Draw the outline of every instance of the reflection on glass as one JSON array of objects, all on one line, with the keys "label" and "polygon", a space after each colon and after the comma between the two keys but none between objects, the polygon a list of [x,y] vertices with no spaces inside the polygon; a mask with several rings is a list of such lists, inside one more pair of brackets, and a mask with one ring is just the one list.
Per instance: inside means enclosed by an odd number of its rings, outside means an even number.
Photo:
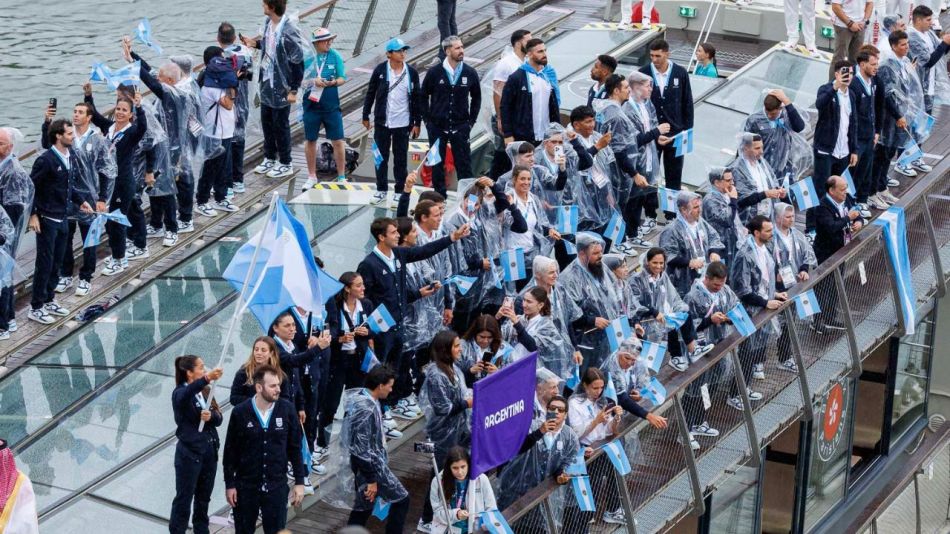
[{"label": "reflection on glass", "polygon": [[[137,534],[158,534],[167,533],[169,527],[156,521],[109,506],[87,497],[83,497],[40,522],[40,532],[76,533],[81,532],[90,533],[106,531],[105,526],[109,525],[114,526],[114,532],[133,532]],[[140,495],[143,491],[139,488],[135,495]]]},{"label": "reflection on glass", "polygon": [[354,270],[363,258],[376,245],[368,230],[369,225],[375,217],[389,216],[385,210],[376,210],[366,210],[351,218],[345,223],[321,239],[316,249],[316,253],[325,264],[325,271],[336,279],[344,272]]},{"label": "reflection on glass", "polygon": [[713,493],[710,514],[710,532],[729,534],[754,533],[758,511],[756,504],[759,469],[747,466],[740,466],[734,475],[728,478],[726,482]]},{"label": "reflection on glass", "polygon": [[596,56],[597,51],[604,53],[619,47],[643,35],[644,31],[580,30],[566,33],[546,43],[548,57],[552,58],[552,64],[556,69],[561,80],[565,79],[580,69],[589,68],[593,63],[592,59]]},{"label": "reflection on glass", "polygon": [[807,58],[787,51],[775,49],[746,71],[732,77],[727,85],[709,97],[708,101],[727,108],[740,111],[747,115],[758,109],[766,90],[776,88],[782,89],[799,109],[813,108],[818,87],[826,82],[828,77],[828,63],[814,58]]},{"label": "reflection on glass", "polygon": [[726,81],[724,78],[715,78],[707,76],[699,76],[691,74],[689,76],[691,89],[694,101],[702,98],[705,94]]},{"label": "reflection on glass", "polygon": [[815,414],[812,431],[812,448],[805,507],[805,532],[812,527],[843,499],[846,487],[846,477],[849,466],[849,440],[851,429],[851,416],[850,411],[853,382],[846,377],[832,385],[828,392],[816,401],[814,409]]},{"label": "reflection on glass", "polygon": [[898,349],[893,406],[891,440],[892,444],[899,439],[918,418],[925,415],[929,378],[930,362],[933,346],[933,325],[934,317],[932,313],[918,322],[914,334],[900,339]]},{"label": "reflection on glass", "polygon": [[738,112],[711,105],[704,102],[695,107],[694,122],[694,152],[684,158],[683,182],[696,188],[708,184],[708,172],[711,166],[725,166],[734,159],[738,145],[737,134],[745,120],[746,116]]}]

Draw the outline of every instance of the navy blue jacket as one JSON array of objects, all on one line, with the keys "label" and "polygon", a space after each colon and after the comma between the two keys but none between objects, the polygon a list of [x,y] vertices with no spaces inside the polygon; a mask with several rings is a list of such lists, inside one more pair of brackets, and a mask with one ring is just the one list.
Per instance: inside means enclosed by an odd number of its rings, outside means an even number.
[{"label": "navy blue jacket", "polygon": [[312,349],[307,349],[302,351],[291,353],[286,350],[281,343],[274,340],[277,345],[280,362],[282,370],[286,373],[289,379],[282,384],[281,391],[281,396],[284,397],[284,387],[287,386],[287,399],[292,402],[298,411],[304,411],[304,399],[301,393],[300,370],[314,362],[324,351],[315,345]]},{"label": "navy blue jacket", "polygon": [[[838,135],[839,121],[839,105],[835,90],[831,81],[818,88],[815,105],[818,111],[818,118],[816,123],[813,141],[813,147],[815,151],[831,155],[834,150]],[[854,90],[847,90],[852,112],[849,119],[847,137],[849,155],[858,153],[855,136],[857,119],[856,114],[857,107]]]},{"label": "navy blue jacket", "polygon": [[[662,95],[654,77],[651,99],[657,114],[658,124],[669,123],[670,131],[667,136],[672,136],[684,130],[693,128],[693,98],[688,74],[685,68],[675,63],[671,63],[666,87]],[[638,71],[652,77],[651,64],[647,64]]]},{"label": "navy blue jacket", "polygon": [[[375,103],[375,110],[374,123],[376,127],[386,127],[387,108],[390,84],[389,75],[389,61],[384,61],[375,68],[370,78],[367,92],[364,98],[362,120],[369,120],[370,113]],[[409,103],[410,127],[420,126],[422,119],[422,97],[419,76],[417,70],[405,63],[404,68],[408,68],[408,73],[399,84],[409,84]]]},{"label": "navy blue jacket", "polygon": [[395,274],[375,252],[370,252],[358,266],[357,271],[362,277],[365,285],[365,297],[372,303],[373,309],[364,310],[368,314],[381,304],[385,304],[387,309],[396,323],[396,329],[401,324],[404,314],[403,308],[420,297],[418,290],[408,289],[405,264],[425,260],[447,248],[452,244],[451,238],[447,236],[421,246],[413,247],[397,247],[392,249],[396,266]]},{"label": "navy blue jacket", "polygon": [[858,79],[861,74],[855,73],[849,87],[849,93],[853,93],[854,111],[851,116],[856,120],[855,141],[860,152],[873,143],[875,133],[879,132],[880,122],[877,117],[878,111],[884,99],[878,97],[878,85],[876,77],[872,77],[869,86],[871,94],[867,93],[863,81]]},{"label": "navy blue jacket", "polygon": [[76,179],[73,174],[78,170],[80,164],[76,155],[73,150],[69,147],[70,170],[66,169],[58,155],[53,153],[55,149],[51,148],[36,159],[32,168],[31,177],[35,190],[31,214],[62,220],[67,219],[68,205],[70,201],[80,205],[85,201],[94,206],[95,198],[84,198],[73,185]]},{"label": "navy blue jacket", "polygon": [[472,128],[476,122],[481,104],[481,91],[478,74],[473,67],[463,63],[459,79],[453,87],[441,62],[428,70],[422,84],[422,114],[427,124],[441,130],[455,130],[461,128]]},{"label": "navy blue jacket", "polygon": [[180,384],[172,391],[172,404],[175,422],[177,426],[176,435],[180,445],[196,455],[202,455],[206,453],[209,446],[216,454],[219,447],[219,439],[216,428],[221,425],[223,418],[220,411],[212,409],[210,421],[204,427],[202,432],[197,432],[201,421],[200,416],[203,409],[196,396],[211,382],[203,377],[189,384]]},{"label": "navy blue jacket", "polygon": [[[263,428],[252,405],[253,397],[232,408],[223,455],[223,469],[226,488],[264,488],[268,491],[286,491],[287,463],[291,463],[296,485],[303,485],[306,475],[302,455],[302,428],[294,407],[282,397],[274,403],[267,428]],[[238,499],[242,498],[239,490]]]},{"label": "navy blue jacket", "polygon": [[[128,184],[135,184],[135,179],[133,169],[133,157],[139,142],[147,131],[147,121],[144,109],[140,106],[134,109],[135,118],[124,134],[113,143],[117,168],[117,184],[121,181]],[[93,106],[92,123],[99,128],[108,140],[108,131],[115,122],[100,114],[95,107],[94,100],[91,95],[84,96],[84,102]],[[154,163],[154,156],[150,149],[146,154],[146,172],[152,172]]]},{"label": "navy blue jacket", "polygon": [[[841,217],[839,211],[826,195],[815,208],[815,223],[816,233],[814,241],[814,251],[819,265],[831,256],[845,245],[844,239],[845,229],[850,226],[851,220],[847,217]],[[848,210],[853,209],[854,201],[850,194],[844,202]]]},{"label": "navy blue jacket", "polygon": [[[536,140],[534,131],[532,98],[526,71],[520,68],[510,75],[504,87],[499,108],[504,136],[509,137]],[[553,122],[560,122],[559,107],[553,87],[549,97],[548,108],[548,121]]]}]

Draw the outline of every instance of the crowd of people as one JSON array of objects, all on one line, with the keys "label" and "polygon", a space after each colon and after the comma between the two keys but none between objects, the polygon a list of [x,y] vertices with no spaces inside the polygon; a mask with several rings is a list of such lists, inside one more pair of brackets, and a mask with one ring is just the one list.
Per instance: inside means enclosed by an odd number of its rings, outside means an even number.
[{"label": "crowd of people", "polygon": [[[737,124],[737,155],[732,165],[710,169],[705,195],[681,188],[685,144],[695,122],[689,72],[670,58],[670,46],[660,38],[649,44],[650,63],[622,75],[616,57],[596,56],[587,103],[571,110],[566,126],[561,124],[558,80],[543,41],[520,29],[489,78],[495,151],[489,175],[473,178],[468,141],[481,108],[482,84],[457,35],[444,36],[441,57],[423,76],[405,61],[409,46],[397,37],[385,45],[386,60],[373,70],[362,109],[363,126],[373,129],[377,189],[372,204],[387,204],[391,155],[396,216],[375,218],[368,231],[375,246],[357,266],[338,277],[342,288],[321,310],[288,309],[277,316],[232,378],[207,368],[199,356],[181,356],[175,360],[176,490],[169,530],[206,532],[224,415],[209,390],[212,382],[230,379],[230,421],[221,454],[227,495],[237,533],[252,533],[259,518],[268,534],[285,528],[289,477],[293,506],[313,490],[309,474],[325,475],[331,458],[339,458],[341,491],[335,496],[351,509],[350,525],[364,525],[370,516],[386,517],[388,533],[403,532],[410,496],[388,462],[386,441],[402,437],[396,421],[423,418],[437,467],[418,529],[424,532],[474,533],[482,511],[504,509],[545,479],[568,484],[567,470],[581,450],[589,458],[597,443],[616,435],[625,413],[663,430],[668,421],[640,404],[653,372],[640,357],[645,343],[665,347],[664,365],[685,373],[734,330],[731,312],[739,307],[749,315],[781,307],[794,287],[852,239],[873,213],[896,202],[889,165],[906,178],[931,170],[916,148],[930,132],[934,99],[947,86],[946,59],[950,36],[936,37],[931,9],[918,5],[905,32],[893,20],[881,48],[840,39],[829,82],[818,88],[813,136],[805,137],[810,120],[781,89],[770,89],[744,124]],[[44,151],[27,173],[16,158],[12,130],[0,128],[0,246],[13,259],[25,227],[36,234],[36,261],[29,319],[47,324],[71,313],[53,298],[74,286],[72,241],[78,228],[86,246],[74,292],[89,294],[103,223],[111,254],[100,274],[111,276],[149,255],[148,238],[174,247],[180,233],[195,231],[192,216],[237,211],[230,197],[243,193],[244,146],[251,102],[259,98],[265,157],[254,171],[277,180],[291,175],[289,113],[300,98],[308,167],[304,190],[317,184],[315,157],[321,128],[332,143],[339,180],[346,179],[339,87],[347,81],[342,56],[332,48],[333,32],[319,27],[307,40],[281,0],[263,0],[266,20],[258,38],[243,37],[228,23],[220,24],[217,44],[205,49],[200,72],[187,57],[173,56],[154,71],[125,38],[121,52],[152,96],[144,99],[135,85],[119,85],[111,119],[98,112],[89,83],[69,120],[51,102],[42,125]],[[534,420],[517,456],[493,474],[469,480],[472,385],[533,353],[538,356]],[[779,357],[767,367],[770,345],[787,335],[782,321],[769,321],[739,347],[740,369],[752,403],[764,399],[757,387],[770,371],[798,373],[794,358]],[[432,167],[433,186],[409,206],[420,176],[407,168],[408,141],[419,136],[422,123],[441,154]],[[628,519],[602,483],[593,486],[607,510],[569,514],[570,532],[585,532],[592,520],[622,525]],[[707,408],[687,395],[685,410],[693,450],[720,433],[706,417]],[[6,279],[0,299],[0,340],[16,330],[12,284]],[[811,325],[819,334],[843,326],[826,299]],[[449,204],[443,160],[450,145],[458,177],[456,204]],[[845,32],[864,31],[849,2],[834,2]],[[697,74],[717,75],[712,45],[700,47]],[[739,391],[733,386],[725,394],[729,407],[744,410]],[[331,439],[335,416],[342,405],[344,418],[337,440]],[[803,229],[795,219],[801,206],[807,207]],[[150,219],[142,209],[142,193],[149,196]]]}]

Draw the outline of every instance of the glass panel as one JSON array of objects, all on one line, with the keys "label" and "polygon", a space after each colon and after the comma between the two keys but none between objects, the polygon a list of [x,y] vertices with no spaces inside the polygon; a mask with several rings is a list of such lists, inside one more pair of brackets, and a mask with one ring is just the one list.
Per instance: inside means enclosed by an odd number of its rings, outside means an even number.
[{"label": "glass panel", "polygon": [[709,97],[708,101],[732,109],[740,111],[748,116],[760,106],[765,90],[779,87],[801,109],[813,108],[818,87],[828,80],[828,63],[803,57],[783,50],[775,50],[756,63],[749,69],[731,78],[729,83]]},{"label": "glass panel", "polygon": [[32,362],[36,364],[70,364],[97,365],[123,367],[169,336],[207,309],[212,308],[222,297],[234,291],[225,281],[168,279],[158,279],[146,285],[128,298],[82,329],[83,336],[69,336]]},{"label": "glass panel", "polygon": [[[121,475],[109,481],[92,492],[96,496],[111,500],[160,517],[169,518],[171,504],[175,496],[175,471],[174,462],[176,443],[170,443],[130,469],[125,470]],[[222,463],[218,462],[216,479],[209,509],[212,512],[226,507]],[[223,443],[230,417],[230,409],[224,409],[223,414],[223,424],[218,429],[218,433]],[[129,499],[128,495],[135,495],[136,499]],[[149,488],[144,493],[141,488]]]},{"label": "glass panel", "polygon": [[708,183],[708,171],[711,166],[725,166],[734,159],[738,145],[736,125],[742,125],[746,117],[738,112],[701,102],[695,109],[694,136],[694,153],[684,158],[683,182],[694,187],[698,187]]},{"label": "glass panel", "polygon": [[846,477],[849,466],[849,436],[851,431],[852,417],[850,411],[853,382],[849,379],[843,378],[830,387],[827,393],[816,401],[814,409],[815,414],[811,438],[813,442],[805,506],[805,531],[809,530],[825,515],[843,499],[846,487]]},{"label": "glass panel", "polygon": [[[58,511],[40,523],[42,532],[102,532],[106,530],[105,525],[111,525],[115,531],[128,532],[134,532],[138,534],[160,534],[168,531],[168,526],[148,518],[130,513],[87,497],[84,497]],[[137,488],[136,494],[149,493],[141,491],[145,486]]]},{"label": "glass panel", "polygon": [[925,414],[929,377],[930,362],[933,346],[933,322],[935,318],[933,312],[918,322],[914,334],[900,339],[898,349],[892,419],[891,444],[899,439],[909,427]]},{"label": "glass panel", "polygon": [[710,514],[710,532],[729,534],[751,533],[755,531],[758,512],[757,503],[757,490],[759,470],[748,466],[741,466],[736,472],[734,476],[728,478],[726,482],[713,493]]},{"label": "glass panel", "polygon": [[315,253],[324,261],[326,272],[337,279],[343,272],[354,270],[365,255],[371,251],[375,244],[368,230],[370,222],[376,217],[383,216],[389,216],[387,210],[379,209],[363,211],[350,219],[320,240]]},{"label": "glass panel", "polygon": [[617,48],[646,33],[642,31],[579,30],[564,34],[547,43],[547,53],[549,58],[556,58],[556,68],[562,80],[581,69],[588,68],[593,64],[591,50],[602,50],[606,52]]},{"label": "glass panel", "polygon": [[701,76],[690,74],[689,76],[691,89],[694,101],[699,99],[716,87],[724,83],[727,79],[723,78],[715,78],[707,76]]}]

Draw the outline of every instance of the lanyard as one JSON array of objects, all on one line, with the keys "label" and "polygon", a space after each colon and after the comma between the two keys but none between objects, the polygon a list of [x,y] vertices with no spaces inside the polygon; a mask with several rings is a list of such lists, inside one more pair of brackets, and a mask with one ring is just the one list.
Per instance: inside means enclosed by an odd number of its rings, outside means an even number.
[{"label": "lanyard", "polygon": [[268,429],[270,418],[272,414],[273,410],[273,404],[271,410],[267,411],[266,417],[262,415],[257,406],[255,399],[252,398],[251,403],[253,409],[263,429],[266,430]]},{"label": "lanyard", "polygon": [[390,271],[394,273],[396,272],[396,268],[395,263],[396,259],[394,254],[392,259],[388,258],[381,253],[378,248],[374,248],[373,251],[380,259],[382,259],[385,264]]},{"label": "lanyard", "polygon": [[696,223],[695,238],[694,240],[693,232],[684,219],[678,219],[686,231],[686,236],[693,253],[698,257],[705,257],[704,246],[699,224],[698,222]]}]

